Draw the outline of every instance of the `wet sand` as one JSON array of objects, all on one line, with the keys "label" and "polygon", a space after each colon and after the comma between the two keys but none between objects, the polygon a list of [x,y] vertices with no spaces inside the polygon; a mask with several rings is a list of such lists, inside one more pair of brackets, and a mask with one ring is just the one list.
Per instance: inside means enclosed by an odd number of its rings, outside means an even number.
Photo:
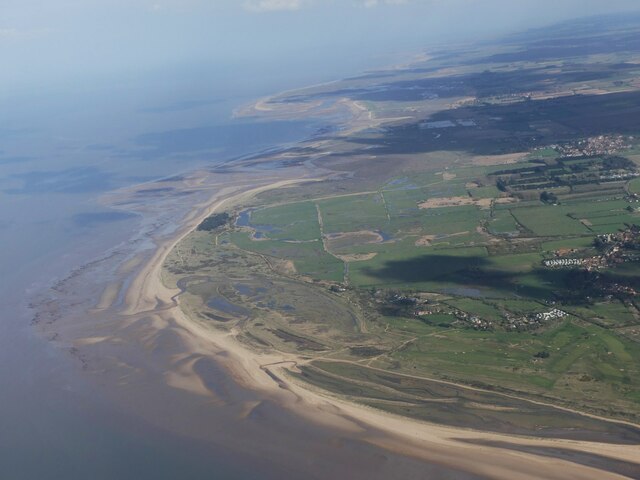
[{"label": "wet sand", "polygon": [[[258,174],[196,174],[182,182],[181,190],[197,192],[203,200],[191,209],[187,201],[182,207],[183,218],[172,225],[157,220],[143,238],[152,244],[136,255],[114,263],[115,276],[127,288],[115,295],[113,279],[95,293],[97,306],[80,324],[71,317],[60,318],[49,326],[69,342],[82,367],[93,374],[93,378],[106,387],[104,392],[130,412],[163,429],[213,445],[218,445],[244,454],[267,472],[315,473],[317,478],[396,478],[597,479],[622,478],[620,464],[628,471],[636,464],[640,472],[640,447],[633,445],[618,445],[570,440],[528,438],[433,425],[393,415],[346,401],[292,381],[286,372],[302,359],[294,355],[256,353],[239,343],[232,333],[222,333],[188,317],[180,307],[179,289],[171,289],[162,282],[162,266],[169,252],[208,215],[243,204],[262,191],[318,179],[310,169],[298,168]],[[153,218],[153,209],[168,205],[130,204],[131,192],[124,192],[110,200],[130,208],[137,208]],[[93,266],[64,281],[60,292],[75,291],[84,274],[92,275]],[[122,278],[123,264],[136,265],[129,280]],[[598,462],[579,461],[590,455],[598,456]],[[566,452],[562,455],[548,455],[548,450]]]},{"label": "wet sand", "polygon": [[122,190],[105,197],[104,204],[143,216],[140,231],[96,260],[77,269],[54,286],[53,292],[34,303],[38,310],[37,323],[46,336],[70,352],[109,401],[156,428],[188,439],[202,449],[224,449],[252,466],[258,478],[306,477],[315,478],[386,478],[607,479],[624,478],[636,465],[640,473],[640,447],[573,440],[529,438],[428,424],[352,403],[292,380],[286,373],[305,360],[292,354],[254,352],[236,340],[234,332],[221,332],[190,317],[180,308],[180,290],[163,284],[162,269],[169,252],[207,216],[243,205],[263,191],[318,180],[337,174],[306,163],[281,169],[255,169],[255,159],[207,171],[196,172],[162,181],[165,195],[146,195],[149,185]]},{"label": "wet sand", "polygon": [[[163,286],[160,277],[163,259],[173,246],[216,207],[227,208],[270,186],[282,186],[310,173],[301,169],[284,174],[247,173],[229,174],[194,173],[175,182],[182,192],[192,192],[189,198],[177,194],[152,201],[140,197],[134,188],[107,197],[104,202],[144,215],[140,229],[131,239],[71,273],[55,285],[53,291],[34,302],[38,315],[34,320],[40,330],[57,346],[68,351],[76,361],[77,371],[93,384],[103,399],[127,417],[146,424],[160,439],[181,438],[185,451],[176,450],[175,456],[194,455],[204,464],[210,459],[212,479],[219,471],[220,456],[248,471],[242,478],[395,478],[480,478],[461,469],[393,453],[360,438],[361,427],[334,429],[332,416],[328,422],[309,422],[284,405],[293,398],[289,392],[272,387],[270,377],[249,358],[241,359],[235,351],[235,342],[230,338],[215,342],[183,316],[174,299],[175,292]],[[243,373],[254,371],[259,382],[253,386],[254,377]],[[134,429],[130,436],[140,435]]]},{"label": "wet sand", "polygon": [[[183,236],[179,236],[170,244],[162,248],[132,288],[131,299],[136,302],[131,314],[139,313],[155,304],[170,305],[162,314],[169,317],[186,332],[187,336],[198,338],[206,356],[207,344],[225,352],[224,358],[217,361],[231,372],[236,381],[246,387],[276,398],[277,402],[311,422],[339,430],[400,454],[408,453],[417,458],[493,478],[580,478],[616,478],[615,473],[610,474],[577,463],[540,457],[532,454],[524,455],[480,445],[473,445],[468,441],[480,438],[495,442],[504,441],[533,451],[537,448],[561,449],[606,457],[622,462],[640,462],[640,449],[634,445],[618,445],[562,440],[536,440],[429,425],[376,411],[313,391],[304,385],[293,383],[286,375],[286,368],[303,359],[291,355],[273,354],[258,354],[248,350],[234,339],[234,334],[220,333],[188,318],[179,307],[178,292],[167,287],[161,281],[161,268],[168,252]],[[296,180],[287,180],[240,192],[214,202],[209,213],[242,203],[248,197],[266,189],[280,187]],[[183,381],[200,385],[202,380],[196,370],[184,374]],[[606,462],[602,461],[595,466],[606,469]]]}]

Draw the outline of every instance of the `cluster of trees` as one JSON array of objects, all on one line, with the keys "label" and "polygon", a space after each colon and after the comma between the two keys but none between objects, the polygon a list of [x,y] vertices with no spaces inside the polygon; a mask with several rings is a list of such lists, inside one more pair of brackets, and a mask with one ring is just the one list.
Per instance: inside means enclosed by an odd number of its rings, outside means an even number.
[{"label": "cluster of trees", "polygon": [[[582,185],[606,181],[615,180],[615,174],[621,175],[633,173],[637,170],[635,163],[626,157],[610,156],[579,157],[559,158],[552,164],[543,163],[537,166],[531,166],[500,170],[490,175],[497,178],[496,185],[499,190],[505,192],[512,192],[526,190],[539,190],[545,188]],[[578,163],[572,163],[577,160],[586,160]],[[557,203],[556,201],[546,203]]]},{"label": "cluster of trees", "polygon": [[540,195],[540,199],[543,203],[552,204],[557,204],[559,203],[558,198],[553,192],[543,191]]},{"label": "cluster of trees", "polygon": [[205,219],[197,228],[198,231],[212,231],[226,224],[231,220],[231,216],[227,212],[215,214]]}]

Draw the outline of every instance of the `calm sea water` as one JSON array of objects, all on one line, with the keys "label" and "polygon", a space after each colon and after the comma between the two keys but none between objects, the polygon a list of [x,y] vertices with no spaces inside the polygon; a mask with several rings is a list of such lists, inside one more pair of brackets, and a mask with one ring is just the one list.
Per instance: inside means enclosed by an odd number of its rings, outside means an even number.
[{"label": "calm sea water", "polygon": [[[230,119],[232,108],[279,89],[275,73],[268,82],[243,77],[239,82],[230,75],[221,76],[213,72],[183,71],[97,82],[91,85],[69,85],[2,101],[0,117],[0,354],[0,478],[5,479],[122,479],[205,478],[215,471],[215,478],[263,478],[229,452],[204,452],[196,445],[186,448],[184,441],[159,432],[119,413],[100,397],[83,377],[69,355],[56,349],[30,326],[31,313],[26,302],[31,295],[49,287],[57,279],[125,239],[135,230],[139,219],[100,208],[97,200],[101,194],[122,187],[152,180],[277,145],[296,141],[311,135],[321,125],[308,122],[256,122]],[[293,86],[296,79],[281,80],[280,89]]]}]

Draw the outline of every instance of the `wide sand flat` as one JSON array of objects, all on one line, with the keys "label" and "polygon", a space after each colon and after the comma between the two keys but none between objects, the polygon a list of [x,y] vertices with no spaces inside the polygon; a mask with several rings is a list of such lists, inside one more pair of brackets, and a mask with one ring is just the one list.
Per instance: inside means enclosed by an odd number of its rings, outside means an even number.
[{"label": "wide sand flat", "polygon": [[[469,441],[501,442],[515,446],[560,449],[597,455],[620,461],[638,463],[640,472],[640,447],[633,445],[616,445],[581,441],[528,438],[440,426],[393,415],[371,408],[355,404],[291,380],[286,371],[305,361],[297,355],[253,352],[236,340],[234,332],[220,332],[188,317],[179,305],[179,291],[165,286],[161,278],[163,263],[172,249],[208,215],[242,203],[261,192],[294,184],[303,180],[290,179],[259,186],[233,185],[219,190],[211,199],[208,207],[198,209],[200,213],[188,219],[175,237],[159,245],[155,254],[139,273],[126,292],[126,308],[122,315],[133,318],[152,315],[156,319],[155,328],[162,329],[171,324],[179,326],[179,334],[198,355],[210,356],[226,368],[236,382],[275,400],[311,422],[337,429],[347,435],[353,435],[369,443],[402,454],[496,479],[603,479],[626,478],[618,474],[556,458],[502,448],[469,443]],[[167,385],[216,400],[215,393],[208,390],[200,375],[193,368],[193,362],[177,361],[174,370],[166,373]]]}]

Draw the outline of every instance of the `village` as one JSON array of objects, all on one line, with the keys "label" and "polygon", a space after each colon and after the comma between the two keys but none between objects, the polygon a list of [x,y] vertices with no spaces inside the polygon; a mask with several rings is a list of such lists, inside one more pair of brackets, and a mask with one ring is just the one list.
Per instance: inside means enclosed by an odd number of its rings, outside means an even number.
[{"label": "village", "polygon": [[507,325],[507,329],[515,331],[524,331],[536,329],[540,327],[544,324],[557,319],[561,319],[567,316],[568,313],[556,308],[554,308],[547,312],[542,312],[525,316],[521,316],[515,317],[509,314],[506,315]]},{"label": "village", "polygon": [[631,148],[634,137],[631,136],[627,137],[620,135],[615,136],[601,135],[602,136],[592,137],[565,144],[550,145],[548,148],[554,149],[563,157],[576,157],[608,155],[612,155],[618,153],[619,151]]},{"label": "village", "polygon": [[629,262],[634,262],[640,260],[640,226],[636,225],[631,225],[626,230],[616,233],[598,235],[594,241],[594,246],[601,254],[587,257],[575,257],[565,258],[566,253],[573,254],[578,253],[577,249],[563,250],[558,250],[553,253],[556,258],[542,260],[542,264],[548,268],[560,268],[583,267],[585,270],[590,271],[610,267],[619,264]]},{"label": "village", "polygon": [[[491,331],[498,327],[493,321],[482,318],[479,316],[450,306],[445,303],[433,302],[416,298],[396,295],[393,300],[402,302],[404,306],[414,305],[418,307],[413,311],[413,316],[428,321],[430,316],[435,315],[448,315],[455,318],[451,325],[457,325],[463,328],[470,328],[480,331]],[[509,331],[524,331],[536,329],[551,321],[566,317],[568,313],[557,308],[544,312],[533,313],[526,315],[514,315],[509,312],[504,312],[504,322],[501,327]]]},{"label": "village", "polygon": [[615,233],[599,235],[596,238],[594,242],[595,246],[606,254],[616,253],[623,249],[640,250],[640,226],[636,225],[631,225],[624,231]]}]

